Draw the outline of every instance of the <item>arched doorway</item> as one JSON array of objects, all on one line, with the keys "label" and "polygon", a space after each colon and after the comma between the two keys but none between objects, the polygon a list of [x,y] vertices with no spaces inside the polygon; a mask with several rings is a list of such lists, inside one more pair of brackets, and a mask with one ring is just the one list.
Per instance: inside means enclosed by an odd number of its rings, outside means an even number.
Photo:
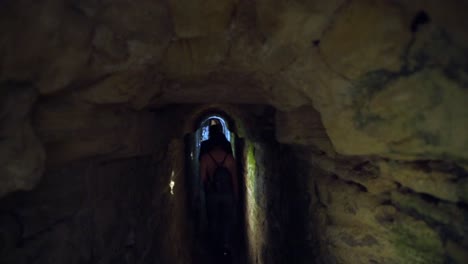
[{"label": "arched doorway", "polygon": [[235,139],[236,137],[233,131],[229,127],[227,120],[218,114],[211,114],[202,119],[195,133],[196,133],[195,139],[196,141],[197,158],[200,150],[201,142],[207,140],[208,140],[209,134],[209,125],[220,124],[223,128],[223,132],[227,140],[231,143],[231,147],[233,150],[233,154],[236,158],[235,151]]}]

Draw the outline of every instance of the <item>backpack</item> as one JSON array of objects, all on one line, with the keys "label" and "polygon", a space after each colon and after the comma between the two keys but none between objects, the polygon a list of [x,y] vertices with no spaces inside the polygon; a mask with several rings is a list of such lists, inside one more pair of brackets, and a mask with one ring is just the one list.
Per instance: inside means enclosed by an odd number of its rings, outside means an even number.
[{"label": "backpack", "polygon": [[208,192],[212,194],[233,194],[232,176],[230,172],[224,165],[226,159],[229,154],[226,154],[222,162],[219,163],[215,160],[210,153],[208,153],[211,158],[216,164],[216,168],[211,178],[209,178],[208,185]]}]

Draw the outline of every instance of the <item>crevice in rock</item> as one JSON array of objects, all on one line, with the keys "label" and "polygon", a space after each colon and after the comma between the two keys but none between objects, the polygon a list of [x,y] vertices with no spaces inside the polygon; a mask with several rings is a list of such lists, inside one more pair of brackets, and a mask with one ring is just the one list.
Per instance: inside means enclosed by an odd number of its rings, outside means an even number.
[{"label": "crevice in rock", "polygon": [[[444,241],[448,239],[458,241],[462,239],[460,232],[467,232],[465,224],[466,220],[462,219],[457,219],[458,215],[452,213],[455,211],[444,209],[445,208],[458,208],[462,210],[464,214],[468,213],[467,209],[460,205],[440,200],[436,198],[426,194],[417,193],[409,189],[404,189],[400,194],[409,197],[415,201],[422,200],[419,205],[418,204],[404,203],[404,200],[398,201],[393,201],[392,205],[402,212],[416,219],[421,220],[437,231]],[[428,211],[433,206],[434,208],[434,212]],[[426,208],[417,206],[427,206]]]},{"label": "crevice in rock", "polygon": [[343,74],[333,68],[330,64],[326,59],[324,54],[321,52],[320,47],[319,45],[317,48],[316,46],[317,52],[317,53],[319,56],[324,65],[333,73],[338,76],[342,79],[345,80],[351,84],[353,83],[353,80],[352,80]]},{"label": "crevice in rock", "polygon": [[428,194],[424,193],[420,193],[413,190],[407,187],[403,187],[398,190],[404,194],[409,194],[416,195],[421,199],[426,202],[431,204],[435,206],[442,200],[438,198]]}]

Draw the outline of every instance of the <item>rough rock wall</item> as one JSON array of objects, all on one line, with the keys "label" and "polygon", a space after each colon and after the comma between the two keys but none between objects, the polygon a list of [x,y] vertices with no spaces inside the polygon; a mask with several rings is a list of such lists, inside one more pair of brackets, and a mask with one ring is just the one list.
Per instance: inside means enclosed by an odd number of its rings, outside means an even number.
[{"label": "rough rock wall", "polygon": [[159,116],[147,111],[136,111],[123,106],[98,106],[75,101],[65,98],[47,99],[38,102],[33,115],[34,128],[46,150],[48,166],[59,166],[72,161],[92,157],[102,157],[107,159],[128,157],[151,154],[157,148],[163,147],[162,138],[166,139],[166,133],[160,129],[165,125]]},{"label": "rough rock wall", "polygon": [[[104,162],[93,160],[70,164],[60,169],[48,170],[39,185],[33,191],[12,194],[1,201],[0,232],[3,243],[0,258],[2,263],[147,263],[152,262],[169,263],[173,260],[178,263],[190,263],[190,254],[184,247],[185,223],[180,222],[183,217],[184,210],[180,206],[183,199],[183,185],[175,185],[176,196],[170,194],[169,186],[172,158],[170,154],[166,157],[150,156]],[[180,176],[178,172],[173,178],[176,182]]]},{"label": "rough rock wall", "polygon": [[308,177],[307,171],[297,160],[293,150],[286,146],[278,143],[274,135],[275,111],[265,111],[257,115],[250,115],[250,120],[243,120],[251,124],[245,136],[244,160],[245,192],[245,214],[248,256],[249,263],[312,263],[318,259],[318,240],[309,229],[308,223],[311,217],[305,193],[307,189],[301,180]]},{"label": "rough rock wall", "polygon": [[273,237],[269,235],[272,227],[273,215],[269,213],[274,201],[275,186],[274,181],[278,178],[277,169],[277,164],[270,161],[277,159],[277,149],[272,140],[272,130],[273,126],[272,111],[267,106],[263,111],[253,112],[248,115],[248,119],[242,120],[247,129],[244,133],[244,147],[243,152],[239,156],[244,162],[243,175],[244,191],[244,211],[246,234],[246,246],[248,263],[268,263],[273,261],[271,252],[275,249],[279,250],[279,236]]},{"label": "rough rock wall", "polygon": [[275,247],[274,239],[268,237],[268,233],[271,219],[268,215],[268,208],[271,206],[270,201],[274,201],[267,191],[270,186],[269,179],[274,178],[272,167],[265,164],[263,159],[265,154],[262,150],[265,146],[258,144],[248,143],[246,147],[245,158],[246,162],[245,167],[245,187],[246,193],[245,202],[245,214],[247,241],[247,256],[250,263],[265,263],[272,258],[267,253],[271,248]]},{"label": "rough rock wall", "polygon": [[247,192],[247,227],[249,255],[249,263],[321,263],[320,240],[313,225],[314,217],[314,212],[311,208],[311,201],[308,186],[303,180],[310,176],[305,168],[307,164],[298,160],[295,151],[288,147],[274,142],[253,143],[247,151],[248,158],[246,186]]},{"label": "rough rock wall", "polygon": [[35,132],[31,123],[30,113],[37,98],[37,91],[30,84],[24,83],[4,83],[0,88],[0,197],[16,190],[31,190],[39,181],[44,170],[45,152],[43,147]]},{"label": "rough rock wall", "polygon": [[[33,117],[32,126],[24,126],[37,132],[40,149],[44,146],[47,155],[46,172],[35,179],[27,179],[31,190],[26,192],[13,192],[17,189],[9,189],[10,194],[0,201],[0,239],[3,243],[1,247],[0,262],[11,263],[147,263],[155,261],[162,263],[191,263],[190,239],[185,207],[186,201],[183,146],[178,127],[171,122],[171,111],[160,110],[156,114],[148,111],[137,111],[120,106],[98,107],[69,99],[53,98],[40,99]],[[22,124],[21,111],[16,111],[10,116],[6,115],[7,124]],[[21,148],[30,149],[35,146],[23,139]],[[15,132],[18,126],[7,126],[4,131]],[[15,104],[5,104],[5,109],[14,109]],[[23,170],[30,169],[29,163],[23,162]],[[27,149],[25,155],[38,153]],[[29,94],[20,89],[16,94]],[[22,137],[23,133],[7,134]],[[18,107],[24,106],[23,102],[19,100]],[[171,191],[170,182],[175,182]],[[25,100],[30,97],[18,97]],[[11,140],[5,142],[16,143]]]},{"label": "rough rock wall", "polygon": [[377,155],[388,158],[409,160],[434,159],[467,160],[467,64],[466,1],[453,0],[405,1],[345,0],[301,1],[242,0],[222,1],[125,1],[69,0],[19,1],[5,0],[0,5],[0,28],[5,34],[0,35],[0,82],[30,83],[43,96],[69,96],[92,105],[123,105],[137,109],[174,103],[245,103],[270,104],[282,110],[313,105],[321,114],[323,123],[337,152],[348,155]]},{"label": "rough rock wall", "polygon": [[468,214],[466,203],[460,200],[459,194],[466,193],[467,172],[451,162],[429,161],[407,162],[392,160],[370,159],[358,159],[354,160],[344,157],[337,159],[331,159],[325,155],[311,152],[307,154],[312,169],[310,173],[311,183],[310,192],[315,199],[311,210],[316,214],[322,246],[328,251],[324,256],[328,256],[331,262],[349,263],[465,263],[468,259],[467,251],[468,245],[466,240],[467,232]]},{"label": "rough rock wall", "polygon": [[[468,234],[468,214],[466,198],[468,175],[468,170],[462,164],[448,160],[418,160],[410,161],[385,158],[377,156],[345,156],[338,154],[324,142],[328,141],[323,126],[317,126],[320,122],[320,116],[312,109],[302,111],[280,112],[277,116],[277,120],[282,120],[282,126],[277,123],[277,138],[283,143],[293,145],[291,154],[301,165],[296,173],[298,181],[303,183],[294,189],[300,194],[298,200],[292,202],[298,205],[303,204],[302,209],[308,217],[308,232],[320,240],[311,240],[307,245],[319,247],[318,263],[466,263],[468,259],[468,246],[466,238]],[[298,126],[298,121],[307,121]]]},{"label": "rough rock wall", "polygon": [[[318,54],[324,59],[317,61],[317,68],[323,67],[331,70],[329,74],[320,73],[310,77],[321,81],[320,88],[306,89],[315,107],[320,113],[328,134],[338,153],[349,155],[374,155],[401,160],[443,159],[463,161],[467,159],[467,119],[466,106],[467,94],[466,75],[467,31],[460,28],[466,25],[466,18],[459,12],[466,7],[466,1],[449,1],[442,3],[434,1],[389,2],[385,1],[348,1],[335,15],[334,21],[325,31],[317,48]],[[311,67],[301,72],[313,71]],[[294,72],[294,66],[289,70]]]}]

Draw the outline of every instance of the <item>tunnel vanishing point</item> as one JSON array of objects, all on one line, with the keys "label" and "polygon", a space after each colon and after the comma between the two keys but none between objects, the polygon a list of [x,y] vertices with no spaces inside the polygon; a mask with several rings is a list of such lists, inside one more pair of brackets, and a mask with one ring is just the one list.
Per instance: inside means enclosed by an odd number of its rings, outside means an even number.
[{"label": "tunnel vanishing point", "polygon": [[235,139],[241,186],[242,264],[299,263],[330,264],[371,264],[468,263],[468,21],[466,0],[164,0],[0,0],[0,263],[36,264],[127,264],[204,263],[197,253],[200,247],[191,192],[197,173],[190,164],[194,161],[193,140],[203,118],[216,114],[225,119]]}]

